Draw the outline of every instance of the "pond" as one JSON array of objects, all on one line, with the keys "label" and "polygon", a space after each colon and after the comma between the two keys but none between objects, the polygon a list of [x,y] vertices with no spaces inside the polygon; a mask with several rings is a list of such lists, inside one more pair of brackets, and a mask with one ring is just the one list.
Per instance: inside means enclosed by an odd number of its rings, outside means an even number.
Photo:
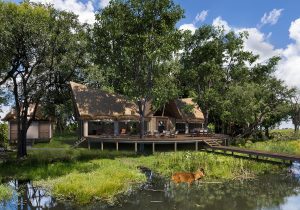
[{"label": "pond", "polygon": [[30,181],[25,182],[17,181],[9,181],[10,185],[14,187],[15,191],[13,198],[8,201],[0,203],[0,209],[112,209],[110,210],[124,209],[128,210],[139,209],[155,210],[160,209],[175,209],[240,210],[300,210],[300,164],[295,162],[291,168],[291,174],[271,175],[265,175],[252,180],[220,182],[209,182],[204,180],[194,184],[190,187],[184,184],[176,185],[155,175],[150,171],[144,168],[144,172],[148,178],[148,182],[143,185],[139,190],[133,192],[129,195],[120,197],[118,203],[113,206],[97,202],[86,206],[78,206],[71,202],[59,201],[49,195],[43,190],[32,186]]}]

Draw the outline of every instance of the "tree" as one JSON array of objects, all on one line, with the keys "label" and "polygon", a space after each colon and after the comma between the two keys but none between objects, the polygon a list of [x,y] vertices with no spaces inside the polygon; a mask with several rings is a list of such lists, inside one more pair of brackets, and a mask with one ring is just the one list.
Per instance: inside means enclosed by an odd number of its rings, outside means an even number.
[{"label": "tree", "polygon": [[180,47],[181,32],[175,28],[177,21],[183,17],[183,10],[171,0],[151,0],[147,1],[139,0],[114,0],[110,2],[109,6],[99,12],[96,16],[96,22],[92,33],[94,42],[92,47],[95,57],[95,63],[101,66],[102,75],[107,77],[106,81],[113,87],[114,91],[121,93],[136,101],[138,105],[141,125],[141,138],[144,134],[144,117],[146,104],[154,97],[157,83],[161,87],[160,92],[169,91],[159,83],[164,82],[162,77],[167,80],[169,76],[162,72],[166,61],[172,60],[174,54]]},{"label": "tree", "polygon": [[292,122],[294,125],[294,129],[295,133],[299,131],[300,121],[300,91],[298,90],[296,91],[295,89],[295,94],[291,97],[290,102],[290,117],[291,115]]},{"label": "tree", "polygon": [[268,136],[268,129],[288,116],[287,113],[288,101],[293,91],[284,85],[283,82],[275,78],[273,75],[280,57],[272,57],[264,63],[258,63],[258,56],[244,50],[244,40],[248,35],[246,32],[238,34],[231,32],[225,33],[222,29],[211,26],[201,26],[195,33],[185,37],[185,47],[182,55],[181,62],[183,66],[181,76],[181,83],[185,88],[188,95],[192,96],[201,108],[204,114],[205,122],[205,127],[210,122],[214,123],[217,131],[237,135],[241,135],[245,136],[250,135],[260,127],[264,127]]},{"label": "tree", "polygon": [[[59,11],[54,9],[50,6],[25,2],[20,4],[0,2],[0,71],[0,85],[5,85],[13,93],[17,118],[18,136],[18,157],[22,157],[27,154],[26,147],[26,133],[31,123],[35,118],[37,109],[57,88],[65,88],[66,82],[74,76],[85,63],[85,32],[83,26],[78,22],[77,17],[71,13]],[[30,106],[33,107],[32,117],[28,115]]]},{"label": "tree", "polygon": [[218,103],[221,102],[221,98],[232,81],[243,78],[242,75],[246,69],[247,71],[246,62],[253,62],[253,54],[243,51],[243,38],[247,35],[243,33],[237,35],[232,32],[225,34],[222,29],[207,25],[205,25],[196,30],[195,33],[185,37],[185,43],[181,61],[183,68],[181,77],[183,86],[185,86],[189,93],[191,95],[201,108],[204,114],[204,123],[207,127],[209,119],[209,114],[214,111],[218,111]]}]

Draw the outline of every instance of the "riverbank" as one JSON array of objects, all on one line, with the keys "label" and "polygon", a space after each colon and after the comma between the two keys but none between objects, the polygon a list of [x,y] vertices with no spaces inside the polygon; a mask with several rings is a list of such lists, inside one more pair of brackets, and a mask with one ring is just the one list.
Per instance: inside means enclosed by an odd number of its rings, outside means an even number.
[{"label": "riverbank", "polygon": [[63,149],[55,150],[36,150],[30,151],[27,159],[20,161],[12,160],[0,165],[0,176],[2,181],[15,179],[32,180],[34,185],[41,186],[49,190],[52,195],[57,198],[71,200],[81,204],[85,204],[97,200],[113,203],[119,195],[127,194],[146,180],[146,177],[138,170],[138,166],[145,166],[169,180],[172,173],[180,171],[188,171],[192,172],[200,167],[204,168],[206,175],[205,180],[208,181],[216,180],[221,181],[253,178],[258,175],[281,172],[284,170],[284,166],[258,162],[251,160],[241,159],[203,152],[180,152],[158,153],[148,156],[140,156],[130,152],[119,152],[79,149]]}]

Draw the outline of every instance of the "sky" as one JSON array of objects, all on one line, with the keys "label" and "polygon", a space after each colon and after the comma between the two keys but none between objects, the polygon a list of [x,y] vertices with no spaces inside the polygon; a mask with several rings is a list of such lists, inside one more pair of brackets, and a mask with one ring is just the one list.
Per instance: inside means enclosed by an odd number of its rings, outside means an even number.
[{"label": "sky", "polygon": [[[280,56],[281,60],[275,73],[277,77],[285,81],[287,85],[300,88],[300,15],[299,11],[300,5],[300,0],[174,0],[175,3],[180,5],[185,10],[185,17],[177,23],[178,29],[195,31],[200,26],[206,24],[211,24],[217,26],[224,27],[225,31],[233,30],[234,32],[248,31],[249,36],[245,43],[245,49],[260,55],[260,62],[264,62],[269,58],[273,56]],[[91,23],[95,22],[94,13],[100,9],[104,8],[109,4],[109,0],[30,0],[34,2],[51,3],[56,9],[71,11],[78,15],[81,22]],[[14,0],[16,3],[21,1]]]}]

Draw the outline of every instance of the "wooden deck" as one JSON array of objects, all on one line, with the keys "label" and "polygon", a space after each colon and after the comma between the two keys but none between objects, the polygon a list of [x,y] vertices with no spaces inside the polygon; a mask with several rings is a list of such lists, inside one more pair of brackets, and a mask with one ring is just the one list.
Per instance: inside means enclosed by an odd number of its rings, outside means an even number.
[{"label": "wooden deck", "polygon": [[142,139],[137,136],[116,136],[118,137],[110,136],[104,136],[90,135],[86,137],[88,145],[89,150],[91,143],[101,143],[101,150],[104,150],[104,143],[115,143],[115,149],[119,151],[119,144],[134,144],[135,152],[139,151],[138,150],[138,146],[142,144],[152,144],[152,151],[154,154],[156,145],[161,144],[174,144],[174,151],[177,151],[177,144],[195,144],[195,150],[198,151],[199,143],[204,143],[207,141],[211,141],[216,142],[216,144],[220,146],[223,145],[228,145],[229,137],[225,135],[215,134],[208,135],[196,136],[189,134],[181,134],[183,135],[178,135],[174,138],[169,137],[165,136],[154,137],[145,137]]},{"label": "wooden deck", "polygon": [[[265,160],[273,162],[290,163],[294,161],[300,161],[300,156],[262,151],[258,150],[254,150],[237,147],[228,146],[230,140],[229,136],[218,134],[211,135],[195,136],[187,134],[185,135],[179,135],[175,138],[166,137],[146,137],[141,139],[137,136],[120,136],[116,137],[110,136],[91,136],[85,137],[88,143],[88,147],[90,150],[90,143],[101,143],[101,150],[104,150],[104,143],[111,143],[115,144],[115,149],[119,151],[119,144],[134,144],[134,148],[135,152],[138,152],[138,146],[144,144],[151,144],[153,154],[156,150],[156,145],[163,144],[170,144],[174,146],[174,151],[177,151],[177,144],[194,144],[195,151],[198,151],[199,149],[203,149],[210,152],[217,152],[223,154],[235,156],[239,155],[244,158],[249,158],[259,160]],[[203,148],[198,148],[200,143]]]}]

